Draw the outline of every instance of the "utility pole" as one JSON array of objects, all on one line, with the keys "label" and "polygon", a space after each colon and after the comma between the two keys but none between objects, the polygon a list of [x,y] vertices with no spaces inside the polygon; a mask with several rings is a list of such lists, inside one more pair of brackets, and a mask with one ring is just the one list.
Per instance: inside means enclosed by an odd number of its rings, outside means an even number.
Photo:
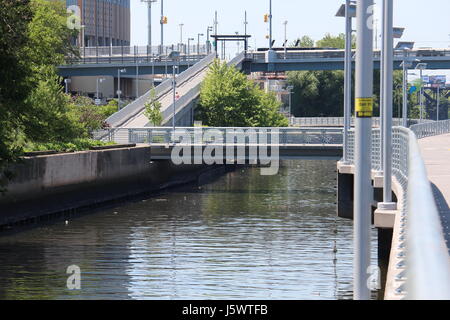
[{"label": "utility pole", "polygon": [[161,22],[160,20],[161,28],[161,43],[160,53],[161,55],[165,52],[163,52],[164,40],[164,0],[161,0]]},{"label": "utility pole", "polygon": [[180,46],[184,45],[183,44],[183,28],[184,24],[182,22],[180,25],[179,23],[180,31]]},{"label": "utility pole", "polygon": [[355,300],[368,300],[370,297],[370,291],[367,285],[368,275],[367,271],[370,264],[370,247],[371,215],[371,206],[373,198],[373,190],[371,184],[371,147],[372,143],[371,138],[373,107],[373,0],[359,0],[357,7],[357,39],[355,105],[356,117],[355,140],[355,162],[354,195],[354,276],[353,291]]},{"label": "utility pole", "polygon": [[437,121],[439,121],[439,116],[440,100],[440,84],[438,84],[437,89]]},{"label": "utility pole", "polygon": [[272,0],[270,0],[269,20],[269,50],[272,50]]},{"label": "utility pole", "polygon": [[287,27],[288,21],[286,21],[282,24],[284,24],[284,58],[286,61],[287,57]]},{"label": "utility pole", "polygon": [[158,0],[141,0],[142,2],[146,2],[148,5],[148,45],[150,49],[150,53],[152,49],[152,3],[154,3]]}]

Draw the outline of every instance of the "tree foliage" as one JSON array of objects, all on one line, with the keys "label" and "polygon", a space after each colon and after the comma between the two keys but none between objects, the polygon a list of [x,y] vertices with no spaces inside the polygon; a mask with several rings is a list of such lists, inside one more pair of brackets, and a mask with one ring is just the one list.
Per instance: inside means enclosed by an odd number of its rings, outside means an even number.
[{"label": "tree foliage", "polygon": [[272,93],[267,93],[262,90],[253,82],[235,68],[216,60],[211,66],[207,76],[202,84],[200,99],[200,117],[202,122],[208,126],[227,127],[269,127],[288,126],[288,121],[279,112],[280,104]]},{"label": "tree foliage", "polygon": [[145,109],[144,114],[154,126],[159,126],[162,124],[163,118],[161,111],[162,103],[157,100],[156,93],[155,89],[151,89],[150,93],[150,97],[149,101],[145,104]]}]

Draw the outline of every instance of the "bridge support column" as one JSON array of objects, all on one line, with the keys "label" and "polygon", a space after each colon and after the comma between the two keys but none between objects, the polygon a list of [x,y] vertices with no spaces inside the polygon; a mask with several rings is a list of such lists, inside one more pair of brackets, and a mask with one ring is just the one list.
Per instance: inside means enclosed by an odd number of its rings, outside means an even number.
[{"label": "bridge support column", "polygon": [[353,194],[354,186],[354,176],[352,172],[346,173],[345,167],[341,167],[337,172],[337,216],[341,218],[353,219],[353,210],[354,192]]}]

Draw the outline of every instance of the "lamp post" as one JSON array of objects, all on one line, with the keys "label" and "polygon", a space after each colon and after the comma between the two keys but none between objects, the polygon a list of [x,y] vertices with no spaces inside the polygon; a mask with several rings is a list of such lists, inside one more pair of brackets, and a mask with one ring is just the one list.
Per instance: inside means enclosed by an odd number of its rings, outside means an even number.
[{"label": "lamp post", "polygon": [[336,15],[338,17],[345,17],[346,21],[345,26],[345,44],[344,89],[344,125],[343,148],[343,162],[346,163],[348,162],[348,156],[347,152],[348,148],[348,138],[351,122],[352,80],[352,18],[356,16],[356,4],[349,0],[346,0],[346,4],[342,5]]},{"label": "lamp post", "polygon": [[408,120],[408,98],[407,87],[408,73],[408,69],[413,65],[408,59],[408,51],[414,47],[414,42],[399,42],[396,47],[396,50],[404,50],[404,57],[403,61],[400,66],[401,66],[403,71],[402,92],[402,103],[403,101],[402,108],[402,125],[407,128]]},{"label": "lamp post", "polygon": [[437,90],[437,121],[439,121],[439,116],[440,100],[440,83],[438,83]]},{"label": "lamp post", "polygon": [[270,0],[269,3],[269,50],[272,50],[272,0]]},{"label": "lamp post", "polygon": [[205,35],[202,33],[198,33],[198,37],[197,50],[197,54],[200,54],[200,37]]},{"label": "lamp post", "polygon": [[289,95],[289,111],[288,115],[289,119],[289,125],[291,125],[291,123],[292,115],[291,117],[292,111],[292,95],[294,87],[291,85],[292,86],[287,86],[286,90],[287,88]]},{"label": "lamp post", "polygon": [[121,93],[122,93],[120,89],[120,77],[121,73],[125,73],[126,71],[126,69],[118,69],[118,88],[117,92],[118,98],[118,109],[120,112],[121,99],[120,101]]},{"label": "lamp post", "polygon": [[177,61],[179,61],[180,53],[179,51],[173,51],[169,54],[169,58],[173,60],[174,61],[173,69],[172,67],[173,75],[172,85],[173,95],[173,114],[172,119],[173,135],[175,135],[175,127],[176,101],[176,75],[178,71],[179,67],[179,66],[174,63]]},{"label": "lamp post", "polygon": [[423,118],[423,70],[427,68],[427,63],[418,63],[415,68],[420,70],[420,81],[421,85],[419,94],[420,116],[420,123],[422,122]]},{"label": "lamp post", "polygon": [[137,60],[136,63],[136,100],[139,96],[139,63],[140,63],[144,62],[141,60]]},{"label": "lamp post", "polygon": [[161,0],[161,18],[160,22],[161,26],[161,37],[160,52],[161,56],[164,52],[163,53],[164,39],[164,0]]},{"label": "lamp post", "polygon": [[154,3],[158,1],[156,0],[141,0],[141,2],[146,2],[148,5],[148,45],[150,48],[151,51],[152,49],[152,3]]},{"label": "lamp post", "polygon": [[286,61],[287,55],[287,27],[288,21],[284,21],[284,50],[284,58]]},{"label": "lamp post", "polygon": [[207,38],[206,42],[207,50],[207,54],[211,53],[210,52],[210,32],[214,31],[212,26],[208,26],[207,29]]},{"label": "lamp post", "polygon": [[182,50],[183,42],[183,28],[184,24],[182,23],[179,24],[180,30],[180,46],[179,50],[181,51]]},{"label": "lamp post", "polygon": [[99,83],[101,83],[106,79],[102,77],[97,77],[96,86],[96,99],[99,99]]},{"label": "lamp post", "polygon": [[196,40],[193,38],[188,38],[188,46],[187,51],[188,57],[190,54],[190,42]]},{"label": "lamp post", "polygon": [[368,269],[370,265],[370,256],[371,210],[373,194],[373,190],[371,184],[371,148],[372,143],[371,138],[373,106],[373,0],[359,0],[357,8],[357,36],[355,104],[356,117],[355,136],[355,161],[354,194],[354,274],[353,291],[355,300],[368,300],[370,297],[370,291],[367,285],[368,276]]}]

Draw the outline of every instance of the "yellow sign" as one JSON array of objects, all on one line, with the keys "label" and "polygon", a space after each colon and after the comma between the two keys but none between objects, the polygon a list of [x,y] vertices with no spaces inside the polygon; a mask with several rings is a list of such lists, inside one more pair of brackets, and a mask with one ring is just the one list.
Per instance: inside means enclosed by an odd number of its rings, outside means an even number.
[{"label": "yellow sign", "polygon": [[356,98],[355,105],[356,116],[359,117],[372,117],[373,115],[373,98]]}]

